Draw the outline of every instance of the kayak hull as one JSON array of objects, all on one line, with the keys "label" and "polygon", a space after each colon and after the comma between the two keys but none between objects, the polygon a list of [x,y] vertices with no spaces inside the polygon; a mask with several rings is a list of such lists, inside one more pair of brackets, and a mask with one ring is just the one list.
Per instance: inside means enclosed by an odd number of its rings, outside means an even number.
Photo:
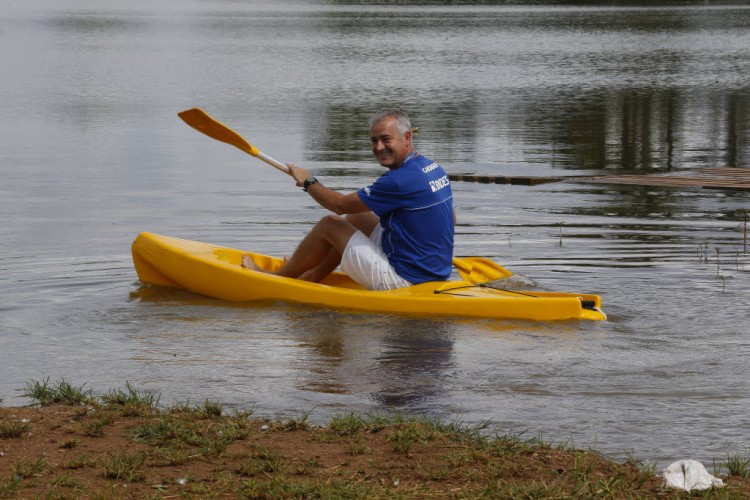
[{"label": "kayak hull", "polygon": [[391,291],[374,291],[366,290],[343,273],[335,272],[322,283],[313,283],[243,268],[240,260],[246,254],[259,266],[272,272],[283,265],[283,260],[261,254],[144,232],[133,241],[132,250],[134,265],[140,281],[145,284],[182,289],[210,297],[230,301],[281,301],[342,310],[427,316],[446,316],[547,321],[578,319],[583,320],[603,320],[607,317],[600,311],[601,299],[598,295],[555,292],[510,291],[478,286],[464,281],[430,282]]}]

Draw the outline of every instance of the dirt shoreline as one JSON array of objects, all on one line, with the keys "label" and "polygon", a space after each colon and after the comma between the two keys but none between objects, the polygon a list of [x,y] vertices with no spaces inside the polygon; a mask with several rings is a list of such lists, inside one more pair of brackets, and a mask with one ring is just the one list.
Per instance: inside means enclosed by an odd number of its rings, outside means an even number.
[{"label": "dirt shoreline", "polygon": [[[207,402],[197,407],[176,406],[166,410],[114,398],[104,404],[49,405],[30,408],[0,408],[0,497],[15,498],[165,498],[169,497],[312,498],[681,498],[691,495],[662,489],[660,477],[633,460],[621,465],[596,453],[536,442],[524,442],[511,436],[488,438],[481,436],[481,429],[401,417],[361,416],[350,413],[334,417],[326,427],[311,426],[304,419],[278,422],[255,418],[249,413],[226,414],[220,405]],[[741,498],[750,496],[750,482],[745,478],[725,478],[728,487],[699,494],[705,498]]]}]

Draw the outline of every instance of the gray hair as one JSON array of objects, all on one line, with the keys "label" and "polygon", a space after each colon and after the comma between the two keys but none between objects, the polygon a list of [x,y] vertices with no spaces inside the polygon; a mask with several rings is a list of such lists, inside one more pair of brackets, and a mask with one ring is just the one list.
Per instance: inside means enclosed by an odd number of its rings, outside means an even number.
[{"label": "gray hair", "polygon": [[397,129],[400,134],[404,134],[408,131],[412,130],[410,119],[405,112],[398,108],[386,108],[376,113],[370,117],[368,124],[370,128],[375,124],[389,117],[394,117],[397,121]]}]

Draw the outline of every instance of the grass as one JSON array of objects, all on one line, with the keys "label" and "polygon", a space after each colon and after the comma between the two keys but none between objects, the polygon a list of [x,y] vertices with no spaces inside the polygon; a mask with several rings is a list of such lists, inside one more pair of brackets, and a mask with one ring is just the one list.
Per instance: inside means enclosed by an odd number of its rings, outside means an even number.
[{"label": "grass", "polygon": [[360,439],[350,439],[347,443],[347,450],[349,454],[353,456],[366,454],[371,450],[365,441]]},{"label": "grass", "polygon": [[423,444],[433,440],[437,434],[432,431],[430,426],[418,421],[408,422],[399,425],[387,435],[387,439],[394,451],[401,453],[408,454],[411,449],[416,445]]},{"label": "grass", "polygon": [[79,415],[90,415],[91,418],[83,419],[80,424],[79,429],[84,435],[92,437],[98,437],[103,436],[106,428],[114,423],[117,418],[117,414],[110,410],[104,409],[95,409],[90,412],[79,413]]},{"label": "grass", "polygon": [[236,472],[243,476],[252,476],[263,473],[280,473],[284,471],[285,465],[283,457],[278,452],[270,450],[264,447],[259,447],[253,455],[239,465]]},{"label": "grass", "polygon": [[726,455],[725,466],[730,476],[745,477],[750,477],[750,455],[737,452]]},{"label": "grass", "polygon": [[77,447],[79,442],[77,439],[73,438],[74,439],[67,439],[59,443],[59,447],[62,449],[69,450],[73,449]]},{"label": "grass", "polygon": [[31,426],[28,422],[11,421],[7,421],[4,419],[0,419],[0,439],[7,439],[19,437],[30,430]]},{"label": "grass", "polygon": [[[445,423],[400,415],[342,413],[333,416],[324,428],[308,423],[309,413],[282,423],[252,418],[252,412],[226,412],[223,405],[208,400],[196,405],[183,404],[161,407],[158,395],[138,390],[130,385],[97,397],[84,387],[46,381],[27,383],[28,393],[38,408],[0,409],[0,429],[7,428],[0,443],[0,497],[105,498],[138,497],[343,498],[652,498],[657,497],[686,498],[685,494],[662,491],[654,470],[631,458],[625,463],[616,463],[594,452],[575,449],[572,443],[556,444],[539,437],[526,441],[516,434],[493,434],[489,421],[469,427],[460,422]],[[727,456],[725,464],[732,478],[729,488],[700,493],[702,498],[738,498],[750,496],[750,456],[737,453]],[[68,401],[62,405],[49,402],[60,399]]]},{"label": "grass", "polygon": [[123,414],[129,416],[135,416],[148,415],[158,408],[160,396],[152,393],[139,390],[133,387],[130,383],[126,381],[126,385],[124,389],[119,389],[111,390],[106,394],[101,396],[100,399],[103,404],[111,406],[119,406]]},{"label": "grass", "polygon": [[117,481],[140,482],[145,479],[145,474],[143,467],[149,457],[144,453],[129,453],[124,450],[117,453],[110,454],[103,460],[104,474],[105,478],[112,479]]},{"label": "grass", "polygon": [[10,478],[4,479],[0,479],[0,497],[8,497],[17,492],[22,483],[22,479],[15,476],[11,476]]},{"label": "grass", "polygon": [[368,427],[368,423],[363,417],[355,415],[354,413],[348,413],[341,415],[337,415],[332,418],[329,427],[332,432],[338,436],[351,436]]},{"label": "grass", "polygon": [[44,457],[40,457],[35,459],[25,458],[25,457],[10,466],[11,474],[14,478],[25,479],[41,474],[49,468],[48,458]]},{"label": "grass", "polygon": [[41,381],[33,380],[25,385],[22,391],[22,396],[31,399],[33,403],[43,406],[48,406],[53,404],[80,405],[92,402],[92,395],[93,391],[90,389],[84,389],[85,384],[77,388],[63,378],[51,385],[48,378]]},{"label": "grass", "polygon": [[210,419],[202,409],[192,412],[187,412],[182,409],[176,413],[172,412],[161,413],[141,425],[134,427],[130,433],[130,438],[135,441],[165,449],[183,450],[189,448],[193,450],[192,455],[197,456],[217,456],[222,454],[232,441],[245,439],[249,432],[248,425],[240,418],[229,418],[214,422],[206,423],[205,419]]}]

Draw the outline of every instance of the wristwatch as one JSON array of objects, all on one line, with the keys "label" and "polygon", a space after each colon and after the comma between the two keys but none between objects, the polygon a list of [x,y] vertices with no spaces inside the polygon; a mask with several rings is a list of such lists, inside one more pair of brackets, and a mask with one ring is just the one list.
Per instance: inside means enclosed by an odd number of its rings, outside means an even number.
[{"label": "wristwatch", "polygon": [[316,177],[312,176],[309,176],[304,182],[304,184],[303,191],[307,192],[310,186],[319,182]]}]

